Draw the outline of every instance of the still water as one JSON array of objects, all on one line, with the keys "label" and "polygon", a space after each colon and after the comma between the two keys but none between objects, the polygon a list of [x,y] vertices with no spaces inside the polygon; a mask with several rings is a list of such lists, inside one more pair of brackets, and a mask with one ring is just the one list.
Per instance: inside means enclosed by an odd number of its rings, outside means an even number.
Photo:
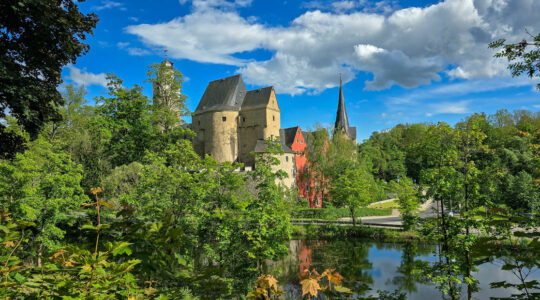
[{"label": "still water", "polygon": [[[333,241],[291,240],[289,244],[289,256],[281,261],[269,263],[267,273],[272,274],[276,277],[286,294],[285,299],[301,299],[301,287],[299,283],[299,277],[300,270],[309,269],[315,269],[320,272],[328,268],[335,268],[345,279],[344,285],[361,292],[353,298],[358,298],[377,295],[377,290],[393,291],[399,289],[407,295],[407,299],[414,300],[443,299],[442,293],[422,275],[422,271],[430,264],[438,260],[435,254],[437,249],[434,245],[394,243],[378,243],[362,240]],[[481,264],[473,274],[479,281],[479,291],[473,294],[473,299],[488,299],[492,297],[507,297],[517,291],[513,289],[490,289],[490,283],[506,280],[511,282],[518,283],[518,278],[510,271],[501,270],[501,262],[494,261]],[[540,280],[540,271],[533,269],[527,280]],[[463,289],[462,298],[464,299],[467,293]]]}]

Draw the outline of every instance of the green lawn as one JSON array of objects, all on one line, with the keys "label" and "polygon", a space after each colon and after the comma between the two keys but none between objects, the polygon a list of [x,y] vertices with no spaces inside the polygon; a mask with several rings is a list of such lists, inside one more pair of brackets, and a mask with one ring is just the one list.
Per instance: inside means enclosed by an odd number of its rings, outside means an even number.
[{"label": "green lawn", "polygon": [[[311,219],[330,220],[334,220],[345,217],[350,217],[350,211],[346,208],[322,208],[318,209],[299,209],[295,210],[291,213],[292,219]],[[367,207],[365,208],[358,208],[355,213],[356,217],[377,216],[384,216],[391,215],[393,209],[389,208],[382,209],[378,208]]]},{"label": "green lawn", "polygon": [[383,203],[374,203],[369,205],[368,208],[384,209],[388,209],[399,208],[398,202],[394,200],[392,201],[391,201]]}]

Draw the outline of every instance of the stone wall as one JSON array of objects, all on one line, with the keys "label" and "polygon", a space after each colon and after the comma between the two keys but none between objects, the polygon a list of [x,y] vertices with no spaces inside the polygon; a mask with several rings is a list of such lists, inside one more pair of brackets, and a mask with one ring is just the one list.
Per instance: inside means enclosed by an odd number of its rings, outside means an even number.
[{"label": "stone wall", "polygon": [[192,118],[192,129],[197,135],[194,139],[193,143],[195,151],[202,156],[206,154],[210,155],[219,162],[223,162],[228,161],[233,162],[237,160],[238,156],[238,111],[211,111],[195,115],[195,113]]}]

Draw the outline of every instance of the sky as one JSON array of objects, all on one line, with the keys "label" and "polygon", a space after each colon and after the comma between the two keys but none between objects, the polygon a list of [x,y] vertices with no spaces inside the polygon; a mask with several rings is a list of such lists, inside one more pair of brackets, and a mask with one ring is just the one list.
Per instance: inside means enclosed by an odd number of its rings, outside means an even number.
[{"label": "sky", "polygon": [[188,97],[188,108],[193,112],[210,81],[241,73],[248,90],[268,86],[274,86],[281,111],[282,128],[299,126],[304,130],[314,129],[317,124],[324,127],[333,126],[337,109],[339,77],[343,76],[344,94],[350,125],[357,127],[358,141],[369,138],[372,132],[388,129],[400,123],[434,122],[442,121],[452,124],[475,112],[495,113],[498,109],[517,109],[540,110],[540,92],[534,88],[539,78],[511,77],[506,60],[492,57],[496,50],[487,48],[490,42],[502,38],[514,43],[540,31],[540,0],[384,0],[380,1],[358,0],[345,1],[241,0],[90,0],[80,4],[81,12],[95,12],[100,20],[92,35],[86,39],[91,49],[74,64],[65,67],[62,76],[66,84],[84,85],[89,92],[88,99],[106,95],[106,73],[113,73],[123,80],[125,86],[142,85],[146,96],[152,96],[151,84],[147,83],[147,66],[161,61],[167,56],[184,75],[183,93]]}]

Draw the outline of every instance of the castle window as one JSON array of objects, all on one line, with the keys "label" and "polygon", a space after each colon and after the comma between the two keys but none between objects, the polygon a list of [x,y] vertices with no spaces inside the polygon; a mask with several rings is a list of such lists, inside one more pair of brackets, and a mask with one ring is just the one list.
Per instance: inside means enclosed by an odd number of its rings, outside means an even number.
[{"label": "castle window", "polygon": [[244,117],[242,117],[242,122],[245,122],[246,120],[246,118]]},{"label": "castle window", "polygon": [[296,143],[300,143],[298,138],[297,140],[296,138]]},{"label": "castle window", "polygon": [[286,157],[286,162],[290,161],[289,160],[289,157],[287,155]]},{"label": "castle window", "polygon": [[226,121],[226,117],[224,115],[222,118],[223,123],[224,122]]},{"label": "castle window", "polygon": [[275,116],[273,116],[273,121],[275,121]]},{"label": "castle window", "polygon": [[199,119],[198,124],[200,127],[200,121]]},{"label": "castle window", "polygon": [[316,201],[315,205],[318,206],[316,207],[320,206],[320,200],[317,196]]}]

